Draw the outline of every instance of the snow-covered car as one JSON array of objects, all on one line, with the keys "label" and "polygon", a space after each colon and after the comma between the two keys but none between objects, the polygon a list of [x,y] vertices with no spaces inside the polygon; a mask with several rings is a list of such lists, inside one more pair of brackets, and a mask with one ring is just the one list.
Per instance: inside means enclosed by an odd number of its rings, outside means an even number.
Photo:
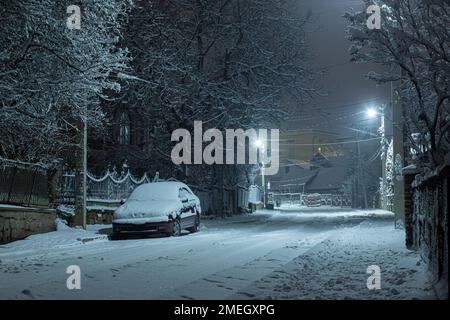
[{"label": "snow-covered car", "polygon": [[186,229],[192,233],[197,232],[199,228],[200,220],[201,208],[199,199],[186,184],[174,181],[168,182],[159,182],[149,183],[141,185],[135,189],[125,203],[118,208],[114,213],[113,222],[113,230],[112,239],[120,239],[127,235],[146,233],[160,233],[172,236],[180,236],[182,229]]}]

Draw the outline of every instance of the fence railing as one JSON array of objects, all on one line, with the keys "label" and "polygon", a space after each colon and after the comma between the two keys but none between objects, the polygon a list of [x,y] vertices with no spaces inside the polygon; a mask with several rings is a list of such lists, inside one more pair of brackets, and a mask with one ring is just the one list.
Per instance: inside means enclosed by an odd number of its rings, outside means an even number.
[{"label": "fence railing", "polygon": [[[97,202],[101,201],[118,203],[118,200],[126,200],[134,189],[141,184],[146,183],[168,181],[178,181],[173,178],[165,179],[159,178],[158,172],[152,180],[145,173],[143,177],[138,178],[134,177],[130,172],[124,173],[120,175],[115,172],[108,171],[103,177],[96,177],[90,174],[87,175],[87,200],[91,202]],[[203,212],[207,213],[222,212],[226,214],[238,211],[241,208],[247,208],[249,201],[249,193],[248,188],[241,186],[237,186],[233,188],[225,188],[220,191],[218,187],[209,188],[193,185],[189,185],[193,192],[199,197]],[[75,173],[63,173],[60,178],[60,185],[59,190],[60,200],[60,204],[72,206],[75,204]],[[214,202],[217,197],[217,192],[223,192],[223,205],[219,208],[217,203]]]},{"label": "fence railing", "polygon": [[[96,177],[88,173],[86,182],[88,199],[93,200],[125,200],[136,187],[144,183],[152,182],[145,173],[141,178],[134,178],[129,171],[124,175],[118,175],[116,172],[108,171],[103,177]],[[66,204],[71,204],[75,203],[75,173],[63,173],[60,178],[60,202]]]},{"label": "fence railing", "polygon": [[48,207],[50,203],[49,188],[49,178],[47,172],[48,169],[42,166],[34,164],[28,164],[20,162],[2,159],[0,159],[0,204],[7,204],[31,207]]},{"label": "fence railing", "polygon": [[[277,204],[290,204],[302,206],[308,206],[313,202],[318,205],[328,206],[343,207],[351,207],[352,205],[351,198],[348,196],[336,194],[324,194],[290,193],[274,193],[270,194],[270,198]],[[308,201],[311,196],[314,196],[314,201]]]}]

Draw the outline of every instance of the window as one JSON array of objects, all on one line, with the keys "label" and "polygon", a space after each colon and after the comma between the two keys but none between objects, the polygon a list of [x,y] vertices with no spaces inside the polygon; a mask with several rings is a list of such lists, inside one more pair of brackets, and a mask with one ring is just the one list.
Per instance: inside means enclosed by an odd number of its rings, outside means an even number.
[{"label": "window", "polygon": [[183,202],[183,200],[187,200],[191,198],[190,197],[191,193],[185,188],[180,188],[179,191],[179,200],[180,198]]},{"label": "window", "polygon": [[128,115],[126,112],[122,112],[119,119],[119,143],[122,145],[126,145],[130,144],[130,120]]}]

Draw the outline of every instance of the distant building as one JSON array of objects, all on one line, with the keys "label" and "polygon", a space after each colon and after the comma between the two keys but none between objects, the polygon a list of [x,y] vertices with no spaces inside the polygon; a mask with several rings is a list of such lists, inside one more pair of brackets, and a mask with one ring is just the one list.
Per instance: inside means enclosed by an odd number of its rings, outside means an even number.
[{"label": "distant building", "polygon": [[342,140],[338,138],[337,134],[329,131],[312,129],[298,129],[280,133],[280,169],[277,175],[268,177],[270,184],[270,191],[288,193],[339,193],[348,177],[348,162],[344,156],[344,145]]},{"label": "distant building", "polygon": [[343,187],[348,178],[348,163],[343,156],[327,158],[319,152],[313,156],[311,160],[307,162],[290,160],[285,160],[280,163],[280,169],[277,175],[269,177],[271,192],[290,193],[310,193],[333,194],[342,192]]}]

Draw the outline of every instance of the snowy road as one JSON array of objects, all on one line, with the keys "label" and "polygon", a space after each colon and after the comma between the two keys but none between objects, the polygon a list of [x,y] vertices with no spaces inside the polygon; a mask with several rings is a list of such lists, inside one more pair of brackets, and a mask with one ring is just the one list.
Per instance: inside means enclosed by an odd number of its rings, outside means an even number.
[{"label": "snowy road", "polygon": [[[365,220],[378,221],[385,225],[392,225],[392,216],[383,211],[363,211],[319,208],[302,210],[267,211],[224,219],[204,220],[200,233],[168,238],[131,239],[122,241],[96,240],[82,244],[77,238],[108,232],[105,226],[96,226],[87,231],[66,229],[43,235],[32,236],[27,239],[0,246],[0,299],[103,299],[107,298],[128,299],[225,299],[231,297],[246,298],[242,289],[252,287],[252,284],[284,266],[324,241],[344,230],[351,230]],[[81,290],[67,290],[66,285],[66,268],[70,265],[78,265],[81,269]]]}]

